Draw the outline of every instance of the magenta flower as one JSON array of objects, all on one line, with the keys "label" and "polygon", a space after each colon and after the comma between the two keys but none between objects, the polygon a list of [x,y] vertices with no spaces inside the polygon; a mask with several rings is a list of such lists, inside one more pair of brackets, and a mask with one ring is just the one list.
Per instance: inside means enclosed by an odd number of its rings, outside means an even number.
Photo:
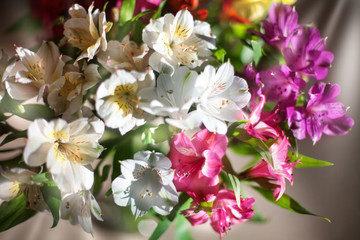
[{"label": "magenta flower", "polygon": [[[254,137],[257,138],[261,139],[265,141],[267,140],[267,137],[275,138],[279,135],[276,129],[271,126],[267,123],[263,121],[262,122],[263,118],[262,113],[266,100],[265,96],[261,94],[259,103],[255,105],[255,106],[251,114],[245,119],[250,122],[245,124],[245,128],[248,133],[249,134]],[[267,116],[266,119],[270,119]]]},{"label": "magenta flower", "polygon": [[240,203],[240,208],[237,204],[236,197],[233,190],[223,189],[218,192],[218,193],[214,202],[211,209],[205,209],[211,212],[211,216],[203,209],[195,213],[197,206],[195,205],[191,208],[182,212],[186,217],[192,225],[196,225],[204,223],[210,218],[210,223],[213,229],[220,234],[220,239],[222,239],[224,233],[226,233],[230,229],[232,225],[236,225],[246,221],[251,218],[254,214],[253,207],[255,200],[253,197],[244,198],[246,199],[241,198]]},{"label": "magenta flower", "polygon": [[293,181],[292,173],[293,175],[293,168],[297,162],[290,162],[287,157],[288,147],[290,144],[285,136],[281,136],[278,141],[271,145],[270,150],[273,159],[274,167],[273,169],[265,160],[263,160],[255,166],[248,170],[245,175],[248,178],[253,179],[259,183],[262,187],[267,188],[273,189],[273,194],[276,201],[281,198],[281,197],[285,191],[286,185],[285,179],[287,179],[292,185]]},{"label": "magenta flower", "polygon": [[298,15],[294,8],[289,5],[273,2],[269,9],[269,17],[268,15],[269,20],[264,20],[263,23],[264,34],[260,33],[255,33],[263,38],[266,43],[270,45],[275,47],[281,51],[287,46],[288,46],[289,42],[293,36],[297,34],[297,32],[300,27],[298,23]]},{"label": "magenta flower", "polygon": [[324,79],[328,72],[328,70],[334,58],[333,52],[325,51],[326,44],[325,39],[321,38],[319,30],[315,27],[303,27],[295,37],[291,38],[290,46],[285,48],[283,52],[287,64],[292,71],[297,71],[315,78],[318,80]]},{"label": "magenta flower", "polygon": [[228,141],[225,135],[218,134],[209,132],[206,128],[204,130],[197,132],[190,140],[184,133],[180,133],[173,137],[169,154],[168,155],[172,163],[172,168],[175,169],[174,183],[178,191],[186,191],[196,202],[209,201],[213,201],[218,191],[219,180],[218,176],[222,169],[222,157],[224,156],[227,146]]},{"label": "magenta flower", "polygon": [[322,133],[329,135],[342,135],[347,134],[354,124],[353,119],[346,115],[346,107],[340,102],[335,101],[335,98],[340,94],[340,86],[336,84],[326,84],[322,82],[317,82],[309,89],[309,100],[306,109],[300,107],[287,109],[288,119],[288,123],[293,132],[295,137],[299,139],[305,138],[305,131],[306,131],[314,143],[314,144],[321,139]]},{"label": "magenta flower", "polygon": [[271,70],[267,70],[259,72],[259,80],[262,84],[260,85],[262,86],[261,91],[266,97],[267,101],[272,101],[279,102],[289,98],[290,97],[298,97],[300,89],[306,88],[306,83],[303,79],[299,78],[297,74],[289,69],[285,64],[281,66],[276,66]]}]

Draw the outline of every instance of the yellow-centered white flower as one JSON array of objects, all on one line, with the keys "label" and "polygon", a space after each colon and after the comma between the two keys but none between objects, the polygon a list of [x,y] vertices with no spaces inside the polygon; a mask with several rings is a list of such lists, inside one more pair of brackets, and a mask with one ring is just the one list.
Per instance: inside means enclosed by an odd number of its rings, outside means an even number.
[{"label": "yellow-centered white flower", "polygon": [[155,20],[151,19],[150,23],[144,28],[142,37],[143,41],[155,52],[150,56],[149,63],[150,65],[155,71],[160,72],[172,73],[180,64],[193,68],[200,66],[212,53],[209,49],[215,49],[215,37],[211,32],[210,26],[208,23],[200,21],[194,21],[191,13],[187,10],[181,10],[175,16],[171,14],[166,14],[165,16]]},{"label": "yellow-centered white flower", "polygon": [[134,42],[129,40],[129,36],[127,34],[121,42],[114,40],[109,41],[107,50],[104,52],[99,52],[98,56],[98,60],[102,65],[105,68],[109,71],[114,72],[118,69],[123,69],[127,71],[135,73],[135,71],[139,73],[137,78],[144,79],[147,74],[152,75],[149,77],[154,78],[153,72],[149,66],[148,62],[149,54],[148,55],[149,50],[146,44],[143,44],[139,46]]},{"label": "yellow-centered white flower", "polygon": [[62,77],[61,77],[49,86],[49,93],[47,99],[49,106],[54,109],[57,114],[63,114],[63,119],[70,120],[74,119],[78,115],[77,113],[79,112],[83,102],[83,97],[87,92],[91,88],[98,82],[101,77],[98,71],[98,65],[94,64],[87,65],[85,61],[81,69],[77,63],[73,64],[66,64],[64,68],[64,73]]},{"label": "yellow-centered white flower", "polygon": [[46,92],[45,88],[62,76],[64,64],[58,48],[53,42],[43,42],[39,50],[35,53],[23,47],[15,47],[17,55],[24,70],[21,70],[17,72],[14,79],[6,81],[6,87],[7,91],[12,98],[19,100],[25,100],[33,97],[38,96],[38,99],[43,97]]},{"label": "yellow-centered white flower", "polygon": [[112,22],[106,22],[105,12],[100,12],[98,8],[93,12],[94,5],[92,3],[89,8],[87,14],[85,9],[79,4],[75,4],[69,9],[69,13],[71,18],[66,21],[64,25],[64,34],[70,44],[80,49],[82,53],[77,57],[76,61],[85,58],[91,59],[101,50],[105,51],[107,47],[106,33],[109,32],[112,26]]},{"label": "yellow-centered white flower", "polygon": [[62,192],[76,192],[80,190],[87,190],[92,187],[94,179],[93,173],[90,165],[94,160],[98,158],[103,149],[101,145],[97,141],[102,137],[104,130],[104,125],[102,121],[98,119],[93,119],[81,118],[68,124],[64,119],[58,119],[48,122],[43,119],[37,119],[28,127],[28,140],[24,150],[24,160],[27,165],[32,166],[39,166],[45,163],[48,170],[52,175],[55,182]]},{"label": "yellow-centered white flower", "polygon": [[4,171],[4,170],[0,168],[0,172],[4,179],[0,181],[0,199],[5,201],[9,201],[17,197],[21,194],[24,193],[27,200],[28,206],[29,208],[40,211],[47,209],[47,205],[44,201],[42,193],[40,189],[42,183],[33,182],[32,178],[38,174],[27,169],[19,168],[14,168],[8,171]]},{"label": "yellow-centered white flower", "polygon": [[111,77],[102,83],[97,90],[96,97],[96,110],[99,115],[104,121],[107,127],[114,128],[118,128],[121,134],[124,134],[134,128],[143,125],[145,122],[146,113],[138,107],[139,99],[138,93],[142,88],[151,86],[155,82],[151,79],[146,79],[142,81],[136,78],[138,77],[137,72],[128,72],[125,70],[120,69],[112,73]]}]

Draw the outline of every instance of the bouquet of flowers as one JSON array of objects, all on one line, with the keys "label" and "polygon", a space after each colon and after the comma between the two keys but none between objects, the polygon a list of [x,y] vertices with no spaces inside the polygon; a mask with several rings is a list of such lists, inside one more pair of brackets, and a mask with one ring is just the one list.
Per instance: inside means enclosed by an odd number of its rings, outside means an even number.
[{"label": "bouquet of flowers", "polygon": [[[178,238],[189,237],[189,229],[183,227],[188,221],[194,226],[208,221],[221,238],[234,226],[248,220],[259,221],[261,216],[254,208],[256,200],[246,193],[246,188],[254,189],[271,202],[296,213],[314,215],[285,193],[287,181],[293,184],[293,169],[333,165],[301,154],[296,142],[309,136],[315,145],[323,135],[345,135],[352,127],[355,121],[346,115],[347,108],[336,100],[340,92],[340,86],[323,82],[335,56],[326,49],[326,41],[315,26],[299,25],[297,11],[290,5],[277,2],[268,3],[230,0],[208,2],[204,1],[122,0],[87,4],[80,2],[67,7],[67,14],[60,13],[61,8],[55,4],[58,13],[42,15],[48,39],[33,50],[15,45],[16,55],[11,58],[2,50],[0,61],[0,154],[8,157],[0,161],[0,200],[0,230],[4,231],[30,218],[39,212],[51,212],[54,228],[61,218],[81,226],[84,231],[92,234],[92,215],[102,222],[102,210],[95,198],[101,194],[113,199],[114,204],[123,207],[129,206],[135,219],[150,216],[158,219],[158,224],[149,239],[158,239],[175,219],[180,230],[176,232]],[[21,131],[12,126],[10,117],[15,115],[31,122],[26,130]],[[242,162],[243,168],[239,170],[233,167],[234,162]],[[12,144],[20,139],[26,139],[23,144]]]}]

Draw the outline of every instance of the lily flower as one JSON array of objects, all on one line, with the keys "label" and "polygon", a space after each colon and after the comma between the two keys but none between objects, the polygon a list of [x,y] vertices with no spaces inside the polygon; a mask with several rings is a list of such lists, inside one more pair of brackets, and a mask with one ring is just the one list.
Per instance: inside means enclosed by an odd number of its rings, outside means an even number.
[{"label": "lily flower", "polygon": [[211,32],[210,26],[208,23],[200,21],[194,21],[191,13],[187,10],[181,10],[175,16],[171,14],[166,14],[165,16],[155,20],[151,19],[150,23],[144,28],[142,37],[144,42],[155,52],[150,57],[149,62],[150,66],[156,71],[160,73],[165,72],[171,74],[180,64],[192,68],[198,67],[208,58],[212,55],[211,49],[215,49],[215,37]]},{"label": "lily flower", "polygon": [[35,167],[40,166],[45,163],[48,170],[52,175],[54,181],[62,192],[76,192],[80,190],[87,190],[91,188],[94,180],[94,176],[90,165],[94,160],[98,158],[103,148],[98,142],[104,131],[104,123],[98,119],[93,119],[81,118],[68,124],[64,119],[58,119],[48,122],[43,119],[37,119],[28,127],[28,140],[24,150],[24,160],[27,165]]},{"label": "lily flower", "polygon": [[69,10],[71,18],[67,20],[64,24],[64,34],[70,44],[80,49],[82,53],[77,57],[76,62],[84,58],[88,58],[90,60],[101,50],[105,51],[107,47],[106,33],[110,31],[112,24],[111,22],[106,22],[105,12],[101,12],[97,9],[93,12],[94,5],[92,3],[88,9],[88,14],[82,6],[78,4],[74,4]]},{"label": "lily flower", "polygon": [[0,63],[0,101],[1,101],[5,93],[5,81],[7,81],[9,77],[9,75],[14,67],[16,63],[15,60],[15,58],[12,58],[8,60],[8,57],[6,53],[2,50],[1,52]]},{"label": "lily flower", "polygon": [[65,194],[62,198],[60,209],[60,215],[62,219],[70,220],[70,223],[74,225],[78,224],[82,227],[85,232],[93,234],[92,227],[91,212],[98,221],[103,221],[102,216],[101,218],[102,213],[99,205],[96,200],[92,194],[89,190],[83,190],[75,193],[69,193]]},{"label": "lily flower", "polygon": [[151,208],[156,212],[162,215],[168,215],[172,209],[178,202],[178,197],[176,189],[173,183],[174,172],[171,168],[171,162],[167,157],[160,153],[146,151],[142,151],[135,154],[133,159],[121,161],[121,175],[112,181],[112,188],[115,203],[120,206],[126,206],[131,205],[131,211],[135,217],[140,217],[147,213]]}]

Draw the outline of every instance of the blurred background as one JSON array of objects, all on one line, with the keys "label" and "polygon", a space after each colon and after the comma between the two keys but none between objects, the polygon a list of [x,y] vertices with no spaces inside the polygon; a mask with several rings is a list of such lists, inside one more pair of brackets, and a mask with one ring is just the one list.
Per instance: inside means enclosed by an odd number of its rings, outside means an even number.
[{"label": "blurred background", "polygon": [[[286,193],[301,203],[304,207],[313,212],[331,219],[332,223],[316,217],[295,214],[270,203],[254,192],[249,189],[248,194],[256,197],[256,207],[265,219],[269,220],[265,223],[246,223],[234,226],[224,239],[233,239],[302,240],[306,239],[317,240],[360,239],[360,159],[358,150],[360,150],[360,130],[358,126],[360,122],[360,54],[360,0],[298,0],[295,7],[299,14],[299,23],[304,24],[314,23],[319,29],[323,37],[327,36],[327,50],[332,51],[336,57],[325,81],[332,83],[338,83],[341,87],[342,91],[338,100],[350,107],[348,113],[355,121],[354,127],[348,135],[335,137],[324,136],[314,147],[309,139],[300,142],[299,153],[334,163],[334,166],[321,168],[294,169],[294,186],[287,185]],[[40,213],[33,218],[5,232],[0,233],[0,240],[18,239],[34,240],[49,239],[55,240],[60,239],[147,239],[143,235],[119,230],[120,229],[136,229],[129,220],[128,224],[125,216],[130,216],[125,212],[120,212],[121,216],[114,214],[117,210],[110,207],[106,203],[109,199],[98,199],[104,213],[105,222],[101,223],[93,219],[94,229],[94,237],[84,232],[80,226],[72,226],[68,221],[60,221],[56,228],[50,229],[52,222],[52,217],[50,213]],[[22,32],[16,32],[4,33],[14,22],[30,12],[30,6],[27,0],[2,1],[0,3],[0,47],[10,56],[15,54],[14,45],[30,48],[36,46],[46,33],[40,31],[30,34]],[[218,234],[212,230],[209,224],[190,228],[195,239],[219,239]],[[162,239],[174,239],[173,227],[163,235]]]}]

